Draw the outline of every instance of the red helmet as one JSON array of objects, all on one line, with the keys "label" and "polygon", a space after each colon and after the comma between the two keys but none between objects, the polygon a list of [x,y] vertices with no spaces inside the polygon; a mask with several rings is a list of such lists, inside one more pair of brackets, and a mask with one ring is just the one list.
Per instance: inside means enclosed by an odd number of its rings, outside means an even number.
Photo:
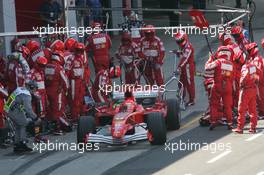
[{"label": "red helmet", "polygon": [[73,51],[75,47],[74,46],[77,41],[73,38],[67,38],[64,43],[65,47],[66,50]]},{"label": "red helmet", "polygon": [[231,33],[233,37],[237,40],[241,40],[243,37],[243,31],[241,27],[239,26],[235,26],[231,29]]},{"label": "red helmet", "polygon": [[122,39],[121,37],[122,43],[130,42],[129,43],[132,41],[131,34],[127,32],[123,32],[125,33],[122,33]]},{"label": "red helmet", "polygon": [[155,29],[153,25],[146,25],[143,29],[143,30],[145,34],[148,33],[146,34],[151,33],[155,34]]},{"label": "red helmet", "polygon": [[181,47],[185,46],[188,40],[187,34],[185,32],[181,31],[177,32],[174,36],[174,37],[178,45]]},{"label": "red helmet", "polygon": [[23,57],[26,58],[30,55],[30,51],[27,47],[23,46],[19,46],[16,50],[18,52],[22,53]]},{"label": "red helmet", "polygon": [[219,33],[218,38],[220,43],[221,41],[222,43],[224,33]]},{"label": "red helmet", "polygon": [[111,78],[116,78],[121,76],[121,70],[119,66],[113,66],[110,68],[109,75]]},{"label": "red helmet", "polygon": [[261,41],[262,47],[264,50],[264,37]]},{"label": "red helmet", "polygon": [[49,60],[50,60],[51,56],[52,56],[52,52],[50,48],[45,48],[43,51],[46,59]]},{"label": "red helmet", "polygon": [[52,53],[51,60],[53,60],[59,62],[62,67],[65,63],[64,56],[63,52],[59,51],[56,51]]},{"label": "red helmet", "polygon": [[219,33],[219,41],[221,44],[222,45],[226,46],[233,43],[233,40],[231,35],[226,33]]},{"label": "red helmet", "polygon": [[50,47],[53,52],[56,51],[62,51],[63,53],[64,49],[64,43],[60,40],[55,40],[51,45]]},{"label": "red helmet", "polygon": [[80,42],[76,42],[74,46],[75,51],[78,52],[83,52],[85,49],[85,45],[84,44]]},{"label": "red helmet", "polygon": [[36,63],[39,65],[45,66],[46,65],[48,61],[47,58],[43,57],[44,56],[39,56],[38,58],[37,56]]},{"label": "red helmet", "polygon": [[257,43],[253,42],[254,43],[250,43],[246,45],[246,49],[250,57],[254,57],[255,56],[259,53],[259,51]]},{"label": "red helmet", "polygon": [[39,49],[40,49],[40,43],[34,40],[29,40],[26,45],[26,46],[29,50],[31,54],[32,53]]},{"label": "red helmet", "polygon": [[153,25],[147,25],[143,28],[144,36],[148,39],[153,39],[153,38],[155,35],[155,29]]},{"label": "red helmet", "polygon": [[96,28],[101,28],[101,24],[98,22],[93,22],[91,26],[93,28],[98,27]]},{"label": "red helmet", "polygon": [[228,60],[233,61],[233,59],[234,53],[232,48],[228,46],[220,46],[217,51],[216,55],[215,55],[217,59],[221,59],[220,58]]}]

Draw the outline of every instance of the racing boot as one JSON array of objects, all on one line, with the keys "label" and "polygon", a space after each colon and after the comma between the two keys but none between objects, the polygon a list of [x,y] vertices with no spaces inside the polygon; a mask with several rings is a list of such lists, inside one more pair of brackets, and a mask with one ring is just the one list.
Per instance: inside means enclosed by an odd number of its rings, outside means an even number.
[{"label": "racing boot", "polygon": [[195,105],[195,102],[193,101],[188,101],[190,102],[186,103],[186,106],[191,106]]},{"label": "racing boot", "polygon": [[60,117],[59,119],[59,123],[58,121],[57,126],[64,132],[71,132],[73,127],[72,123],[68,121],[69,120],[65,117]]},{"label": "racing boot", "polygon": [[34,141],[34,142],[39,143],[47,143],[48,142],[48,138],[45,136],[43,136],[39,134],[35,136]]},{"label": "racing boot", "polygon": [[51,126],[51,133],[54,135],[60,135],[58,136],[64,135],[64,133],[61,128],[60,123],[56,121],[54,121],[52,122],[50,128]]},{"label": "racing boot", "polygon": [[251,127],[249,130],[249,133],[254,134],[256,133],[256,128]]},{"label": "racing boot", "polygon": [[217,125],[216,123],[212,123],[211,125],[210,123],[209,130],[211,131],[215,129]]},{"label": "racing boot", "polygon": [[14,145],[14,150],[13,148],[14,153],[19,153],[32,152],[33,151],[32,148],[28,147],[25,142],[20,142]]},{"label": "racing boot", "polygon": [[211,126],[210,125],[210,120],[209,122],[210,115],[208,115],[201,117],[199,120],[199,122],[200,126],[205,127]]},{"label": "racing boot", "polygon": [[264,118],[264,112],[259,111],[258,118],[258,120],[263,120]]},{"label": "racing boot", "polygon": [[227,125],[227,129],[230,130],[234,129],[233,128],[233,127],[232,123],[228,123]]},{"label": "racing boot", "polygon": [[60,136],[64,135],[64,132],[60,129],[58,128],[53,131],[53,135],[57,135]]},{"label": "racing boot", "polygon": [[239,134],[243,134],[243,130],[241,128],[237,127],[237,128],[232,129],[232,131]]}]

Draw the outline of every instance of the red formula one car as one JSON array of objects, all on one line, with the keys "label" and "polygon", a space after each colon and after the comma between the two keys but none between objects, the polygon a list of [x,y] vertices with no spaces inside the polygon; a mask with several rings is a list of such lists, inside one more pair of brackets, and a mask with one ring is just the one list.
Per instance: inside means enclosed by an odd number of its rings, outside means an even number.
[{"label": "red formula one car", "polygon": [[120,145],[142,140],[148,140],[153,145],[163,145],[166,141],[166,129],[175,130],[180,128],[181,118],[180,102],[177,98],[173,99],[164,100],[164,94],[162,94],[157,91],[134,91],[133,96],[134,100],[125,100],[125,92],[114,92],[113,97],[111,102],[107,104],[95,105],[91,101],[86,103],[92,105],[90,108],[89,115],[80,117],[77,130],[77,143],[101,143],[113,145]]}]

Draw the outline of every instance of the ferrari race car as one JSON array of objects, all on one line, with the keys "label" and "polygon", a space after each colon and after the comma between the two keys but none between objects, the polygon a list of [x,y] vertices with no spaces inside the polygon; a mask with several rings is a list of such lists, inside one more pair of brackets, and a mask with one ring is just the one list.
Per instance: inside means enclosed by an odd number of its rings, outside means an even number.
[{"label": "ferrari race car", "polygon": [[77,143],[100,143],[114,145],[119,145],[131,143],[137,141],[148,140],[153,145],[163,145],[166,141],[166,133],[167,129],[172,130],[180,129],[181,118],[180,101],[178,98],[165,100],[163,95],[156,91],[134,91],[133,94],[135,105],[133,109],[130,109],[131,101],[125,101],[125,92],[113,92],[113,96],[111,102],[107,104],[94,104],[92,99],[86,100],[88,105],[90,105],[88,115],[79,117],[77,132]]}]

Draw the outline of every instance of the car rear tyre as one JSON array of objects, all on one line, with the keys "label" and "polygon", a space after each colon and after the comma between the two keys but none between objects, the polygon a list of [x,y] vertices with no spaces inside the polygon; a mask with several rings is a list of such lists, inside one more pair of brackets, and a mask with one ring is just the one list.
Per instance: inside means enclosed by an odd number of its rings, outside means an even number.
[{"label": "car rear tyre", "polygon": [[84,143],[84,139],[86,134],[89,133],[95,133],[96,129],[96,126],[94,117],[90,116],[81,116],[78,121],[77,132],[77,143]]},{"label": "car rear tyre", "polygon": [[176,130],[180,128],[181,122],[181,113],[180,106],[177,100],[175,99],[168,99],[167,102],[167,113],[166,120],[167,128],[170,130]]},{"label": "car rear tyre", "polygon": [[147,122],[149,135],[151,135],[151,140],[149,137],[149,142],[153,145],[161,145],[165,143],[166,141],[166,126],[164,116],[163,118],[162,113],[150,113],[148,117],[147,118]]}]

